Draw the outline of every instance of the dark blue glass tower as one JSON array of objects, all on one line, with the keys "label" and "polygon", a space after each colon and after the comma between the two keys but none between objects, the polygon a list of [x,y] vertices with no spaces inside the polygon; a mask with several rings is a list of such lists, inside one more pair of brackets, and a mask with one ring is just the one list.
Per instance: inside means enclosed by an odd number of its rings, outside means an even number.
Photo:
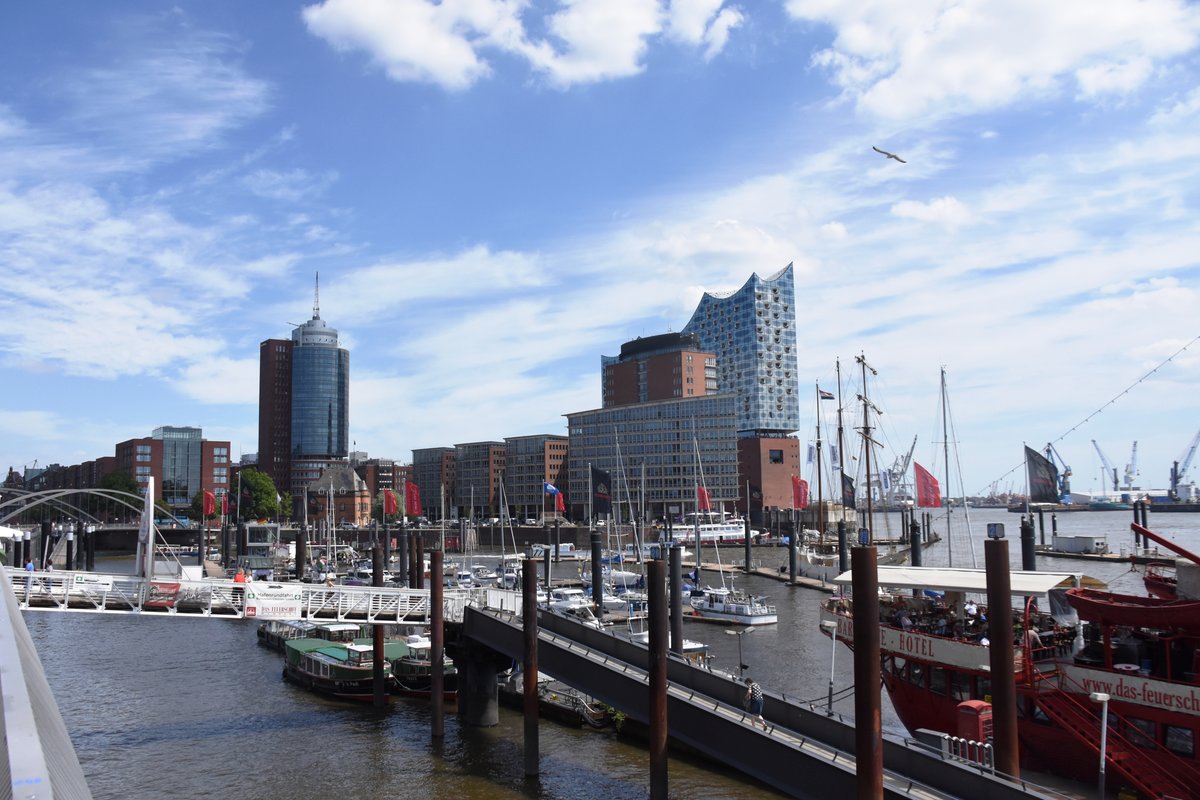
[{"label": "dark blue glass tower", "polygon": [[338,346],[338,333],[319,318],[319,306],[314,305],[314,317],[293,331],[291,390],[291,454],[293,461],[298,458],[347,458],[349,451],[348,413],[349,407],[349,352]]}]

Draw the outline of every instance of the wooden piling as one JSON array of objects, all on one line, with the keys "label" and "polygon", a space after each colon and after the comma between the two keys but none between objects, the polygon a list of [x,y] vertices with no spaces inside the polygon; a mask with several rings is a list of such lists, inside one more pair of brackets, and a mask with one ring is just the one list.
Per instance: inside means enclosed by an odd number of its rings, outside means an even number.
[{"label": "wooden piling", "polygon": [[[539,772],[538,702],[538,683],[537,644],[538,639],[537,600],[537,582],[536,561],[525,558],[522,573],[522,605],[524,644],[523,653],[524,768],[525,777],[537,776]],[[597,584],[594,588],[598,594],[601,587]]]},{"label": "wooden piling", "polygon": [[660,558],[647,562],[647,584],[649,624],[649,726],[650,800],[666,800],[668,783],[668,748],[667,679],[668,658],[667,653],[668,628],[667,624],[666,565]]},{"label": "wooden piling", "polygon": [[854,603],[853,627],[855,696],[855,751],[857,768],[856,797],[860,800],[883,800],[883,758],[880,685],[881,681],[877,554],[874,546],[857,546],[851,549],[852,584]]},{"label": "wooden piling", "polygon": [[430,686],[432,719],[431,724],[431,736],[435,741],[444,738],[445,696],[444,659],[444,591],[443,569],[444,553],[438,549],[430,552],[431,567],[430,604],[431,682]]},{"label": "wooden piling", "polygon": [[997,771],[1016,779],[1020,777],[1013,653],[1012,600],[1008,541],[1004,539],[987,539],[984,543],[987,590],[990,681],[992,697],[994,763]]}]

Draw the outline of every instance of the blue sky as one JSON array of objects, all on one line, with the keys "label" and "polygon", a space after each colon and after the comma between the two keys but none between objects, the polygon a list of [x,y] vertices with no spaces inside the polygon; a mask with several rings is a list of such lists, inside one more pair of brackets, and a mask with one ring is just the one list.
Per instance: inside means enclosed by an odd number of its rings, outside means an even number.
[{"label": "blue sky", "polygon": [[[0,468],[91,460],[160,425],[197,425],[243,454],[257,451],[257,344],[310,317],[314,273],[321,273],[321,312],[351,351],[351,434],[359,450],[408,462],[413,448],[565,430],[562,414],[599,406],[599,358],[632,337],[681,329],[701,295],[796,264],[800,387],[832,386],[835,362],[863,353],[880,374],[872,387],[885,443],[931,465],[941,451],[938,372],[944,365],[966,491],[1022,486],[1021,446],[1056,440],[1113,398],[1121,398],[1057,443],[1083,489],[1099,485],[1094,438],[1121,469],[1137,439],[1142,484],[1160,488],[1199,427],[1200,344],[1193,344],[1127,393],[1121,392],[1200,335],[1200,7],[1177,0],[1034,1],[740,0],[328,0],[319,4],[215,2],[164,5],[150,2],[6,4],[0,12],[0,282]],[[904,165],[872,152],[872,144],[901,155]]]}]

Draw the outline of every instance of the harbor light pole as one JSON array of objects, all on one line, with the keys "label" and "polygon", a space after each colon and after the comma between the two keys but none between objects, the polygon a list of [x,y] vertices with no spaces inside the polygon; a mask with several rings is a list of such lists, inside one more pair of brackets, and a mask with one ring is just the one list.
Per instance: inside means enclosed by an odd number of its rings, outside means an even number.
[{"label": "harbor light pole", "polygon": [[1094,702],[1101,703],[1100,757],[1098,779],[1098,796],[1100,800],[1104,800],[1105,794],[1106,760],[1106,742],[1109,694],[1101,692],[1093,692],[1088,697]]},{"label": "harbor light pole", "polygon": [[837,622],[832,620],[825,620],[820,623],[821,627],[829,633],[831,640],[831,665],[828,685],[827,706],[827,716],[832,716],[832,706],[834,675],[836,655],[837,638],[836,634],[837,628]]},{"label": "harbor light pole", "polygon": [[739,631],[728,629],[724,630],[726,634],[736,636],[738,644],[738,675],[740,681],[744,676],[744,671],[749,666],[743,663],[742,648],[742,636],[753,631],[754,626],[749,626]]}]

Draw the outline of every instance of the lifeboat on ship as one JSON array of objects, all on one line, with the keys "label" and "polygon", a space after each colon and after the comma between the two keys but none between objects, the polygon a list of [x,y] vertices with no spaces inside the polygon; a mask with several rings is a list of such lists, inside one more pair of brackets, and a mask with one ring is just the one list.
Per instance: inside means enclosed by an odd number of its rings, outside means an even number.
[{"label": "lifeboat on ship", "polygon": [[1080,618],[1104,625],[1120,625],[1196,631],[1200,631],[1200,601],[1168,599],[1120,594],[1093,589],[1073,588],[1065,593],[1070,605],[1075,608]]}]

